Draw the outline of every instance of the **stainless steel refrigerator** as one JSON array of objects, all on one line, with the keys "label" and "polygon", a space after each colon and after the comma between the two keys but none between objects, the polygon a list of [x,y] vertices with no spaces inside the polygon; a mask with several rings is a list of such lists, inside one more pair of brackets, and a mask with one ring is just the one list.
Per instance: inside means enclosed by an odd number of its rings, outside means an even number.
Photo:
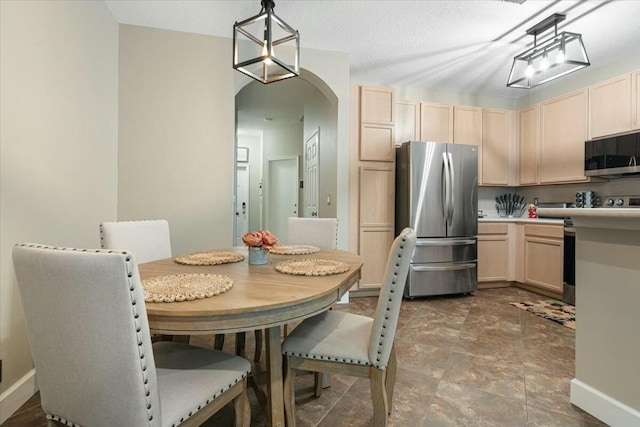
[{"label": "stainless steel refrigerator", "polygon": [[406,226],[416,230],[418,239],[412,259],[404,295],[409,298],[427,296],[475,292],[477,288],[477,217],[478,147],[470,145],[412,141],[402,144],[396,152],[396,235]]}]

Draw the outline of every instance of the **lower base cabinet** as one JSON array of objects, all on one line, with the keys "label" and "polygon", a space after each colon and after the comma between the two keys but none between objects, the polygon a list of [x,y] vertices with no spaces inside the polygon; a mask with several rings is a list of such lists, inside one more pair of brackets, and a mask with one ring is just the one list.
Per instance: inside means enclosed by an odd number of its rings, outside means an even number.
[{"label": "lower base cabinet", "polygon": [[528,289],[556,297],[562,294],[563,284],[564,224],[541,224],[497,222],[479,222],[478,227],[478,283],[487,287],[499,286],[511,282],[519,284]]},{"label": "lower base cabinet", "polygon": [[524,242],[524,280],[526,284],[542,288],[553,292],[562,293],[563,289],[563,268],[564,232],[563,227],[559,226],[535,225],[525,225]]},{"label": "lower base cabinet", "polygon": [[509,271],[508,264],[509,248],[508,223],[480,223],[478,226],[478,283],[499,282],[504,282],[509,280]]}]

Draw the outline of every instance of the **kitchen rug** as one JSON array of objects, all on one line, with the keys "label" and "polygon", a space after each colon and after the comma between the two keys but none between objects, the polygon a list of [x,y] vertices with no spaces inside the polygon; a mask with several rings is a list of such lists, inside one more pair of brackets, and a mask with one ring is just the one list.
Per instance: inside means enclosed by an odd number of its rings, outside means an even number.
[{"label": "kitchen rug", "polygon": [[552,300],[542,300],[535,302],[512,302],[511,305],[525,310],[536,315],[553,321],[561,324],[571,329],[575,330],[575,306],[559,301],[551,299]]}]

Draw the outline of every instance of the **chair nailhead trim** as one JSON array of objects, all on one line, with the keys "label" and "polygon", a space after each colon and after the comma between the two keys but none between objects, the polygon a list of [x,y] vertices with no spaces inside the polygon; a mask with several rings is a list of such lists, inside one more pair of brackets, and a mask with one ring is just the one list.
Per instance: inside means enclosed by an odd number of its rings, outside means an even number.
[{"label": "chair nailhead trim", "polygon": [[138,343],[138,349],[144,389],[144,396],[147,403],[147,409],[149,424],[153,420],[152,407],[149,385],[146,362],[144,361],[145,357],[143,344],[142,329],[139,320],[139,315],[134,292],[135,288],[133,278],[133,273],[134,267],[131,262],[132,257],[127,254],[126,259],[127,273],[126,277],[129,282],[129,286],[132,310]]},{"label": "chair nailhead trim", "polygon": [[46,418],[63,424],[67,426],[77,427],[81,427],[81,426],[63,418],[59,416],[48,414],[47,413]]},{"label": "chair nailhead trim", "polygon": [[[403,249],[405,248],[406,236],[402,236],[401,242],[399,246],[399,250],[397,254],[397,260],[395,264],[395,270],[393,271],[393,275],[394,279],[392,279],[390,288],[389,293],[388,303],[385,308],[386,312],[390,312],[390,304],[394,302],[394,298],[398,298],[394,295],[395,286],[397,286],[397,282],[398,270],[402,257],[405,256]],[[381,340],[379,341],[377,354],[380,355],[382,354],[382,348],[384,340],[382,339],[385,335],[382,331],[380,336]],[[384,320],[382,324],[382,330],[384,330],[388,327],[386,322],[390,320],[389,316],[385,314]],[[385,369],[386,367],[379,364],[374,364],[375,367],[379,369]],[[380,358],[377,358],[376,361],[380,363]]]}]

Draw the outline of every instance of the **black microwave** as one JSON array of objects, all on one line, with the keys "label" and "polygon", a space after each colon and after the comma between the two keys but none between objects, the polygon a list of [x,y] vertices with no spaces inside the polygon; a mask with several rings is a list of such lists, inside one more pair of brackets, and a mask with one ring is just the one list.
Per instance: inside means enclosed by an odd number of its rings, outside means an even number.
[{"label": "black microwave", "polygon": [[603,176],[633,174],[640,174],[640,132],[609,137],[585,142],[585,176]]}]

